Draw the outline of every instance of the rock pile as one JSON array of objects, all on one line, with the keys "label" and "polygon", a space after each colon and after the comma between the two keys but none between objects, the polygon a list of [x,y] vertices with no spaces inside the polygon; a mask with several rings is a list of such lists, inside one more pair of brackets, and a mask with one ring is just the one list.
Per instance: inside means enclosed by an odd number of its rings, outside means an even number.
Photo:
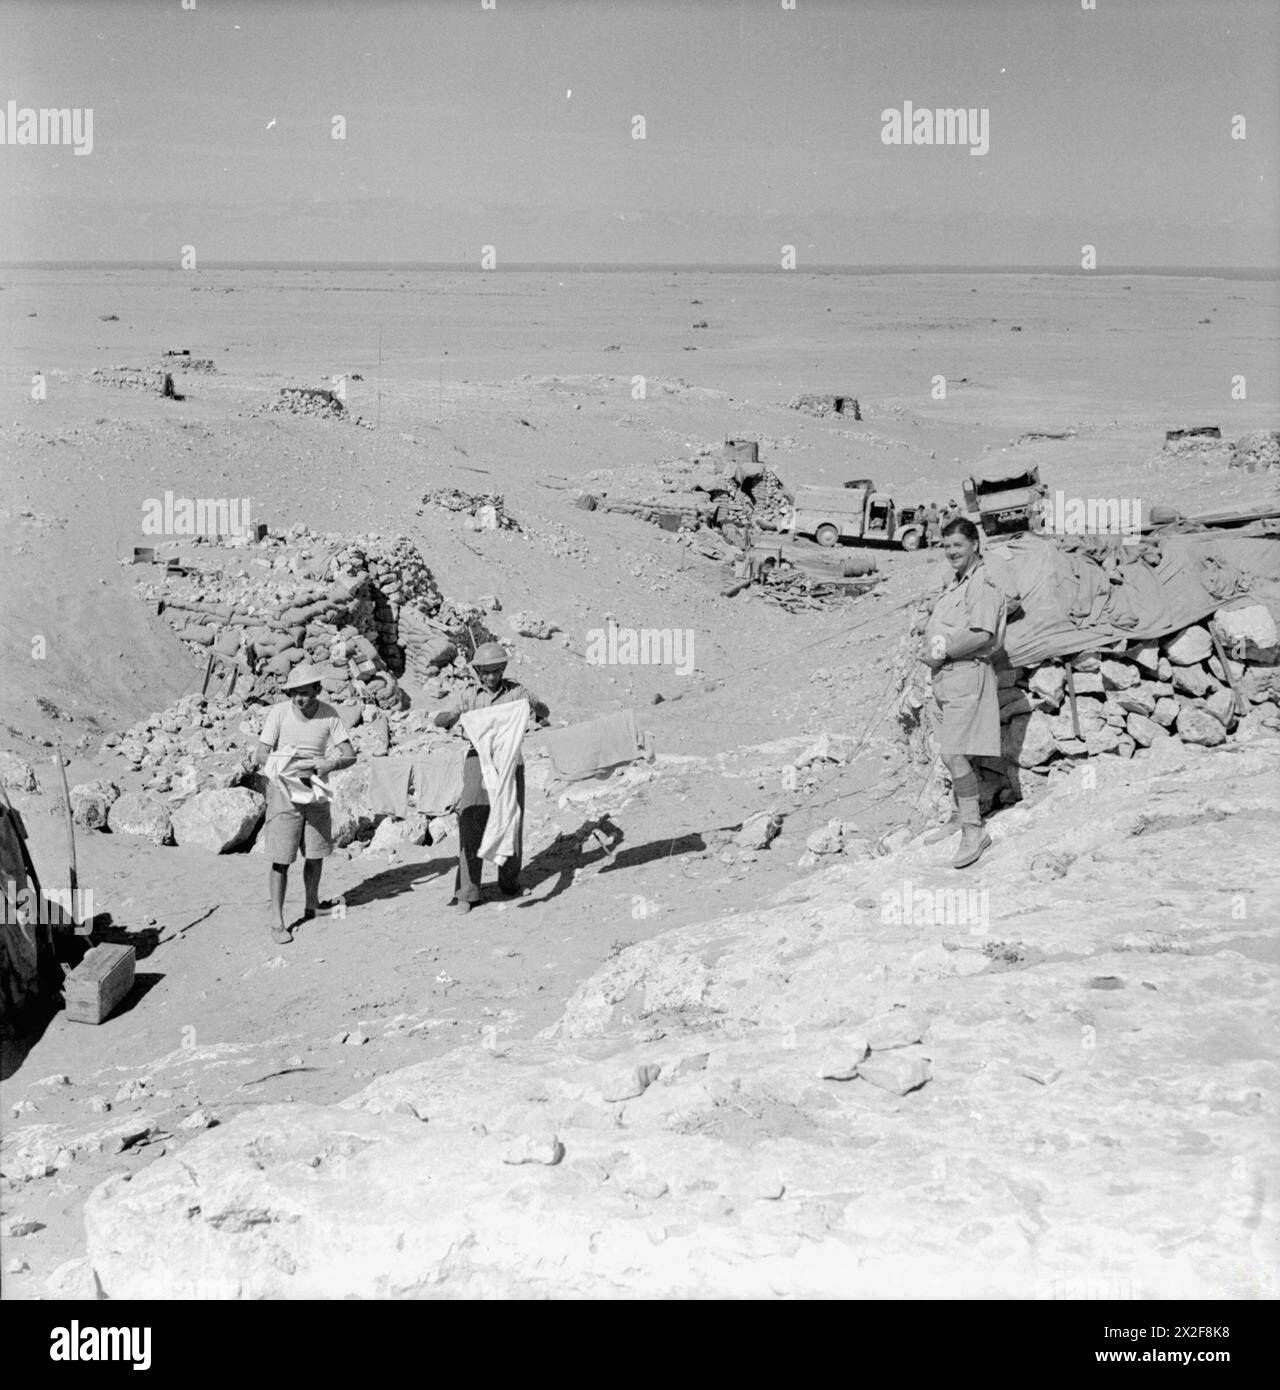
[{"label": "rock pile", "polygon": [[1217,465],[1253,472],[1280,469],[1280,430],[1258,430],[1247,433],[1233,442],[1222,438],[1218,427],[1204,427],[1197,429],[1167,431],[1162,454],[1199,463],[1204,466]]},{"label": "rock pile", "polygon": [[520,529],[515,520],[506,514],[503,495],[495,492],[468,494],[457,488],[440,488],[429,491],[422,496],[423,506],[432,506],[471,517],[475,524],[474,529]]},{"label": "rock pile", "polygon": [[210,358],[193,358],[188,348],[179,350],[166,350],[162,356],[163,366],[158,369],[172,368],[190,372],[216,373],[217,369],[214,360]]},{"label": "rock pile", "polygon": [[855,420],[862,420],[859,401],[850,396],[815,394],[802,393],[790,399],[787,407],[821,418],[831,414],[851,416]]},{"label": "rock pile", "polygon": [[293,387],[282,387],[278,397],[268,408],[272,410],[328,418],[346,416],[346,407],[335,391],[325,388]]},{"label": "rock pile", "polygon": [[90,379],[101,385],[107,385],[119,388],[155,392],[166,398],[182,399],[175,390],[172,375],[161,367],[140,368],[123,365],[116,365],[109,369],[95,368],[90,373]]},{"label": "rock pile", "polygon": [[[1108,650],[1016,670],[997,670],[1002,729],[1002,757],[978,760],[983,808],[1022,800],[1024,773],[1043,774],[1081,759],[1110,753],[1125,759],[1170,739],[1211,748],[1233,736],[1280,730],[1280,640],[1275,622],[1266,606],[1254,603],[1220,610],[1206,625],[1196,624],[1159,640],[1133,641]],[[931,736],[920,716],[927,703],[927,684],[909,681],[898,715],[918,758],[932,760]],[[1069,667],[1076,698],[1073,716],[1068,679]]]},{"label": "rock pile", "polygon": [[[121,735],[109,734],[102,746],[124,760],[128,771],[144,774],[143,790],[168,795],[178,804],[202,790],[233,786],[238,762],[253,745],[263,711],[248,711],[240,699],[187,695],[166,710],[150,714]],[[109,783],[92,782],[72,789],[71,798],[78,822],[91,829],[98,825],[97,803],[113,804]]]}]

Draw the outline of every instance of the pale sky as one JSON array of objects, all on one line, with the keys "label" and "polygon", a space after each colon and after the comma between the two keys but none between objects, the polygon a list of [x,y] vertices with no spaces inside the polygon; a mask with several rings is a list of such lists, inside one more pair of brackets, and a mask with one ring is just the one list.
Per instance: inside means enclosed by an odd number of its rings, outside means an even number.
[{"label": "pale sky", "polygon": [[[0,260],[151,260],[174,263],[189,243],[202,261],[441,261],[473,266],[488,243],[502,262],[690,262],[777,265],[784,244],[796,246],[798,264],[1078,264],[1083,243],[1097,245],[1100,265],[1280,266],[1280,6],[1272,0],[1100,0],[1091,12],[1073,0],[794,0],[585,0],[385,0],[196,0],[188,11],[176,0],[4,0],[0,5],[0,105],[92,108],[93,153],[76,157],[68,147],[0,145]],[[883,145],[881,110],[913,106],[988,108],[991,149]],[[1247,140],[1231,139],[1233,116],[1245,116]],[[333,117],[346,118],[346,140],[332,139]],[[633,116],[644,117],[646,139],[632,139]]]}]

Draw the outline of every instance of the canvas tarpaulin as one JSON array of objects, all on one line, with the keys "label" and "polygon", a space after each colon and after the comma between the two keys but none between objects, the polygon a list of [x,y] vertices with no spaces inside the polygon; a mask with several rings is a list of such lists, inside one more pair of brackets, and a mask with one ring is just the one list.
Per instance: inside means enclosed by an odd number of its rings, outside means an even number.
[{"label": "canvas tarpaulin", "polygon": [[3,891],[3,918],[0,924],[0,1031],[11,1035],[32,1020],[39,1010],[52,1008],[56,1003],[62,977],[56,959],[51,926],[41,921],[45,915],[39,881],[27,849],[25,829],[21,818],[0,786],[0,887]]},{"label": "canvas tarpaulin", "polygon": [[985,547],[983,560],[1010,603],[1004,654],[1012,666],[1025,667],[1056,657],[1111,647],[1123,641],[1160,638],[1202,620],[1221,608],[1246,599],[1264,604],[1280,617],[1280,538],[1172,531],[1144,535],[1137,544],[1126,545],[1120,537],[1072,537],[1024,535]]}]

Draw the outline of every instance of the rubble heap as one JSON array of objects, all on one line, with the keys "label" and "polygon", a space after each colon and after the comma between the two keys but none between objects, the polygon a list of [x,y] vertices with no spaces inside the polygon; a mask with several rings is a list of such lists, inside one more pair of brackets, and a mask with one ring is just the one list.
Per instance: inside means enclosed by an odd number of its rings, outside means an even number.
[{"label": "rubble heap", "polygon": [[189,349],[169,349],[162,354],[162,367],[157,369],[172,368],[190,372],[216,373],[217,369],[214,360],[210,358],[194,358]]},{"label": "rubble heap", "polygon": [[847,415],[856,420],[862,420],[859,401],[851,396],[803,393],[789,399],[788,408],[816,416],[821,418],[831,414]]},{"label": "rubble heap", "polygon": [[450,487],[430,490],[421,499],[424,506],[433,506],[456,513],[463,513],[475,519],[477,529],[520,529],[515,520],[506,514],[503,495],[495,492],[469,494],[457,488]]},{"label": "rubble heap", "polygon": [[1219,466],[1242,469],[1247,472],[1280,470],[1280,430],[1258,430],[1247,433],[1234,441],[1223,439],[1219,426],[1167,431],[1162,453],[1156,456],[1156,463],[1174,457],[1180,462],[1194,462],[1204,466]]},{"label": "rubble heap", "polygon": [[94,368],[89,374],[90,379],[98,384],[120,388],[154,392],[166,398],[181,399],[175,389],[172,375],[162,367],[143,368],[117,364],[110,369]]},{"label": "rubble heap", "polygon": [[346,408],[336,392],[328,388],[282,387],[278,397],[267,408],[271,410],[328,418],[345,416]]},{"label": "rubble heap", "polygon": [[[1084,759],[1108,754],[1127,759],[1171,738],[1206,747],[1280,727],[1280,642],[1275,621],[1266,606],[1255,603],[1221,610],[1206,624],[1194,624],[1159,640],[1137,641],[1023,668],[997,667],[1003,750],[999,759],[978,759],[983,809],[1023,799],[1025,774],[1047,775]],[[916,761],[932,763],[937,752],[925,713],[929,703],[928,672],[916,659],[917,636],[905,640],[899,662],[906,678],[898,709],[898,720]],[[934,804],[942,805],[946,792],[940,783],[934,789]]]},{"label": "rubble heap", "polygon": [[[269,531],[260,543],[242,536],[220,550],[207,568],[194,562],[138,584],[140,596],[156,600],[160,611],[184,642],[199,652],[211,651],[243,673],[244,685],[236,684],[245,699],[271,699],[292,667],[305,659],[323,668],[325,698],[397,709],[404,701],[396,679],[406,668],[399,624],[408,610],[429,618],[439,611],[443,603],[432,574],[414,545],[404,536],[385,541],[375,533],[353,538],[312,536],[304,526],[282,533]],[[247,565],[236,565],[235,549],[263,551]]]}]

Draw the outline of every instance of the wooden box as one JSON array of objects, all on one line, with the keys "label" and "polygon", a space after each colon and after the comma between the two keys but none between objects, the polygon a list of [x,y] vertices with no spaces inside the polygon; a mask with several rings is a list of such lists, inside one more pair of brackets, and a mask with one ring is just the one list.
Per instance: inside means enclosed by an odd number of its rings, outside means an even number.
[{"label": "wooden box", "polygon": [[64,981],[64,995],[66,1014],[70,1020],[94,1024],[102,1023],[131,991],[135,976],[136,953],[133,947],[120,944],[103,944],[92,948],[86,953],[80,964]]}]

